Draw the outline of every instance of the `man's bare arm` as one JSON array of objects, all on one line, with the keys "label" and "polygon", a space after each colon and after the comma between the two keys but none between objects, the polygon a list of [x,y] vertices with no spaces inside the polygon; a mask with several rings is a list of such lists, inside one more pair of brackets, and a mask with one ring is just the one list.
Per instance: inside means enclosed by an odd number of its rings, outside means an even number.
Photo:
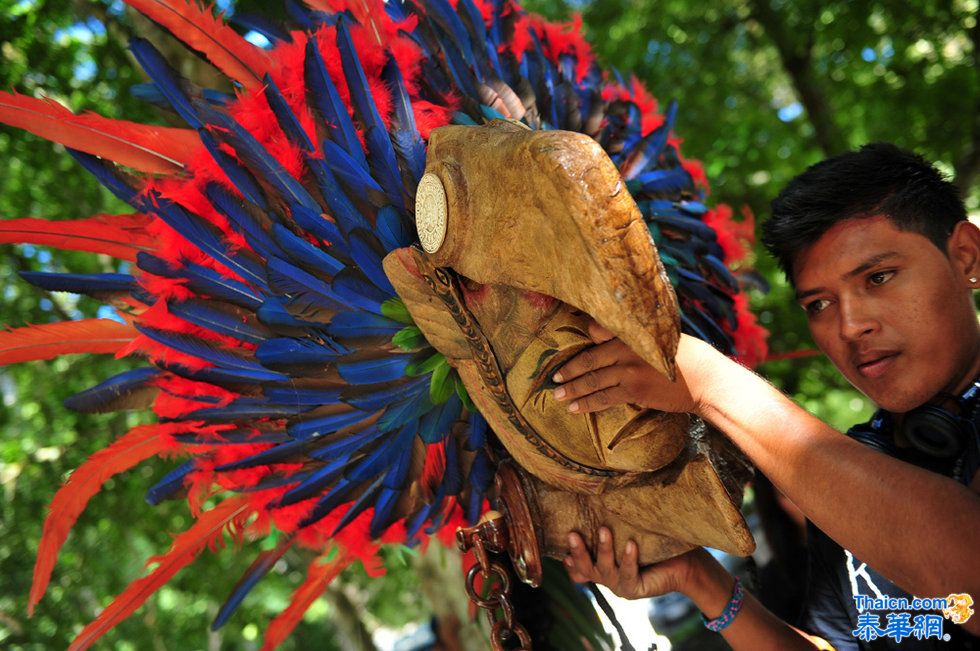
[{"label": "man's bare arm", "polygon": [[[559,398],[573,403],[577,411],[594,411],[623,402],[672,411],[694,411],[721,430],[825,533],[911,594],[924,597],[942,597],[954,592],[980,593],[980,497],[949,479],[902,462],[855,442],[806,412],[768,383],[699,340],[684,335],[677,354],[679,380],[673,383],[646,366],[617,340],[607,341],[560,370],[564,392]],[[980,633],[980,617],[966,625],[973,633]]]}]

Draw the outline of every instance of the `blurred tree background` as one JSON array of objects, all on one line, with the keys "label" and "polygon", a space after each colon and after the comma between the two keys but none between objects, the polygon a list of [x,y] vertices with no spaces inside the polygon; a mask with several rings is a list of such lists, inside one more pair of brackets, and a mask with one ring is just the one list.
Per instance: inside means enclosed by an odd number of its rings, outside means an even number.
[{"label": "blurred tree background", "polygon": [[[703,160],[713,190],[709,201],[747,207],[762,221],[769,201],[790,177],[825,156],[880,139],[912,148],[940,164],[961,186],[973,215],[980,204],[980,88],[976,49],[980,34],[977,0],[718,0],[708,3],[685,0],[528,0],[526,8],[563,21],[581,12],[587,37],[602,64],[637,76],[661,102],[678,99],[682,107],[676,128],[686,156]],[[112,480],[82,517],[61,554],[49,592],[31,621],[25,613],[33,559],[46,507],[60,482],[83,460],[145,415],[75,415],[60,406],[63,399],[134,363],[86,356],[0,368],[0,647],[30,649],[63,648],[109,598],[142,573],[142,560],[167,548],[171,535],[189,525],[185,505],[174,501],[151,509],[142,500],[143,491],[170,468],[154,462]],[[209,83],[210,69],[115,0],[0,0],[0,86],[30,95],[46,94],[77,111],[91,110],[111,117],[161,122],[163,116],[128,93],[129,86],[144,81],[125,44],[131,34],[149,35],[191,77]],[[287,557],[255,591],[224,631],[206,632],[207,624],[253,554],[204,556],[104,639],[103,648],[134,649],[257,648],[264,625],[285,605],[308,559]],[[388,577],[369,581],[358,568],[350,571],[310,613],[283,648],[373,648],[365,633],[382,625],[393,628],[426,619],[428,607],[419,601],[420,575],[458,572],[451,554],[432,561],[392,548],[387,555]],[[61,146],[0,126],[0,218],[31,216],[61,219],[128,210],[68,158]],[[0,324],[13,326],[95,316],[100,308],[92,299],[41,293],[16,278],[19,270],[116,271],[115,260],[25,246],[0,248]],[[868,416],[871,407],[820,357],[768,361],[759,370],[811,411],[841,429]],[[771,331],[770,346],[775,355],[811,347],[803,316],[770,258],[758,250],[753,264],[772,284],[771,292],[752,297],[762,324]],[[222,0],[222,10],[284,15],[280,3]]]}]

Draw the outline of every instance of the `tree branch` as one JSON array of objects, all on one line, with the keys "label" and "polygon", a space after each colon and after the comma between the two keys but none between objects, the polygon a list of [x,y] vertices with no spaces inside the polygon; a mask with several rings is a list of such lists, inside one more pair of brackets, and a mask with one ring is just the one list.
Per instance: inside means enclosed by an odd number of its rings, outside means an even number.
[{"label": "tree branch", "polygon": [[768,0],[749,0],[751,16],[757,20],[771,39],[778,53],[783,66],[789,76],[814,129],[814,140],[826,157],[840,153],[848,148],[847,138],[834,120],[825,95],[812,69],[813,33],[809,34],[804,45],[798,46],[794,41],[781,16],[769,5]]}]

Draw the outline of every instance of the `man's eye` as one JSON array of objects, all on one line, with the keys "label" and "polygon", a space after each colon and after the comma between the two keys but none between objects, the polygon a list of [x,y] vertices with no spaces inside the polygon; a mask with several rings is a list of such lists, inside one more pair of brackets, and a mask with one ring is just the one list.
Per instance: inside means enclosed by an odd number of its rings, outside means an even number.
[{"label": "man's eye", "polygon": [[813,316],[819,313],[825,309],[830,302],[825,299],[818,299],[804,305],[804,310],[808,315]]},{"label": "man's eye", "polygon": [[893,271],[880,271],[872,274],[868,277],[868,282],[872,285],[879,286],[889,281],[895,272]]}]

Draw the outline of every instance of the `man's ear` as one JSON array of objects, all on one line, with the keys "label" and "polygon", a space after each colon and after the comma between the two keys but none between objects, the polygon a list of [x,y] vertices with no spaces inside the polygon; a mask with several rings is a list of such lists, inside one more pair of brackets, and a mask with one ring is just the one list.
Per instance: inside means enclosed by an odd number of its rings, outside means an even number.
[{"label": "man's ear", "polygon": [[952,232],[947,243],[947,254],[963,284],[972,288],[980,287],[980,228],[970,221],[964,220],[957,223]]}]

